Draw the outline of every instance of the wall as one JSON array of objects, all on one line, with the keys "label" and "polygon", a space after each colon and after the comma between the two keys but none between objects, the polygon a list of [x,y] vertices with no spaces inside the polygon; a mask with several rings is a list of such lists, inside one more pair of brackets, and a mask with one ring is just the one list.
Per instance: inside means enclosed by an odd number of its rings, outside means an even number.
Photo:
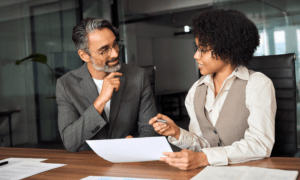
[{"label": "wall", "polygon": [[155,65],[156,67],[156,91],[158,95],[167,91],[187,91],[198,78],[198,72],[195,61],[193,57],[194,53],[192,47],[193,37],[189,35],[189,38],[181,38],[177,36],[174,36],[174,32],[176,32],[177,28],[147,23],[134,23],[125,25],[126,33],[127,63],[140,66]]},{"label": "wall", "polygon": [[[36,132],[35,113],[34,92],[33,83],[32,64],[24,64],[17,66],[14,64],[16,60],[26,57],[30,51],[30,45],[27,40],[30,39],[30,34],[28,30],[28,19],[17,16],[13,19],[11,18],[11,14],[20,15],[25,11],[23,4],[15,4],[11,6],[0,7],[1,16],[0,17],[0,48],[0,85],[1,83],[0,89],[1,109],[6,110],[19,108],[22,112],[13,114],[12,118],[13,134],[13,144],[16,145],[31,142],[35,143],[37,140]],[[9,146],[9,137],[7,134],[4,138],[4,146]],[[8,129],[8,118],[5,120],[2,116],[2,121],[6,121],[1,128]]]},{"label": "wall", "polygon": [[[25,62],[18,66],[15,65],[15,61],[23,58],[35,52],[46,54],[48,58],[48,63],[51,68],[62,66],[73,70],[82,64],[78,57],[75,48],[71,39],[72,29],[76,22],[76,0],[11,0],[6,2],[0,1],[0,75],[0,110],[20,108],[21,112],[13,115],[13,145],[32,144],[36,144],[38,139],[37,134],[38,130],[36,116],[36,111],[35,92],[40,93],[39,100],[43,106],[39,109],[42,120],[48,121],[43,124],[45,128],[45,132],[49,132],[45,139],[53,139],[56,135],[57,124],[56,105],[55,100],[50,100],[44,98],[55,95],[55,79],[53,79],[51,74],[44,64],[37,64],[37,71],[40,75],[40,80],[36,92],[34,83],[36,83],[34,71],[34,63],[30,62]],[[7,118],[0,117],[0,138],[3,132],[8,130],[8,126]],[[34,13],[37,23],[32,28],[32,7],[36,7]],[[4,146],[9,146],[9,135],[4,136]],[[32,34],[34,34],[34,42],[39,42],[35,44],[37,52],[32,49]],[[56,22],[62,19],[64,20],[64,28],[61,28]],[[50,105],[48,101],[53,101]],[[51,121],[51,125],[46,123]],[[45,16],[42,14],[49,14]]]}]

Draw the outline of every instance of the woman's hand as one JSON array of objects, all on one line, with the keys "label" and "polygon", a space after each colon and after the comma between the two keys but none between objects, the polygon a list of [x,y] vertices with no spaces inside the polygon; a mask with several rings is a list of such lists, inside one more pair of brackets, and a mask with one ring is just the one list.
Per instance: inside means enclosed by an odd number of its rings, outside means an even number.
[{"label": "woman's hand", "polygon": [[[172,120],[167,116],[160,114],[156,115],[158,116],[152,118],[149,122],[149,124],[151,124],[156,132],[164,136],[172,136],[176,138],[177,139],[179,139],[180,134],[180,130],[178,126],[175,124],[173,120]],[[158,122],[157,119],[161,119],[167,121],[167,123]]]},{"label": "woman's hand", "polygon": [[209,163],[205,154],[206,153],[200,152],[196,152],[189,150],[185,149],[179,152],[165,152],[162,154],[168,157],[162,157],[161,156],[160,161],[163,161],[174,167],[184,170],[196,169],[196,168],[209,165]]}]

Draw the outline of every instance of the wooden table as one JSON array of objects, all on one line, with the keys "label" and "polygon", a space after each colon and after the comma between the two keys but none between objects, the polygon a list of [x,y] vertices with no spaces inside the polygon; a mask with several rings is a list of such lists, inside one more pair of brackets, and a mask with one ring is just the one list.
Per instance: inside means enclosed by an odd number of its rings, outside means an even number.
[{"label": "wooden table", "polygon": [[[88,151],[73,153],[71,153],[66,150],[35,149],[25,148],[0,148],[0,160],[11,157],[32,158],[47,158],[49,159],[43,162],[50,163],[59,163],[68,164],[68,165],[32,176],[25,179],[32,180],[54,180],[72,180],[81,179],[88,176],[101,176],[124,177],[145,178],[168,179],[177,179],[179,180],[190,179],[201,171],[203,168],[187,171],[177,169],[159,161],[132,163],[118,163],[116,164],[108,162],[97,155],[92,151]],[[232,165],[235,166],[250,166],[281,169],[284,170],[297,170],[300,174],[300,158],[281,158],[274,157],[268,158],[262,160]],[[300,180],[299,175],[297,180]]]}]

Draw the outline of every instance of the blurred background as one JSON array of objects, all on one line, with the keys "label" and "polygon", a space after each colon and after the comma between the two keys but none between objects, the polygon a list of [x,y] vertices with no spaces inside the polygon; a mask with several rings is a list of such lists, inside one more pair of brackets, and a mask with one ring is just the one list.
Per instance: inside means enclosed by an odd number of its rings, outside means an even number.
[{"label": "blurred background", "polygon": [[[260,45],[255,52],[255,56],[273,55],[291,53],[298,55],[296,60],[297,90],[298,147],[300,147],[300,81],[299,77],[300,41],[300,0],[294,0],[143,0],[0,0],[0,123],[0,146],[7,147],[63,148],[57,125],[57,107],[55,97],[56,78],[58,78],[67,72],[81,66],[83,62],[79,57],[71,38],[73,27],[82,19],[88,17],[102,18],[111,21],[120,31],[120,36],[125,40],[125,47],[122,52],[122,62],[139,66],[147,66],[152,65],[156,66],[155,77],[155,95],[158,110],[174,119],[179,126],[187,129],[189,120],[184,104],[185,97],[190,87],[199,77],[199,71],[193,58],[194,52],[192,47],[193,37],[192,18],[207,10],[220,9],[235,9],[241,11],[256,24],[260,34]],[[37,59],[31,54],[39,54],[41,58]],[[24,59],[29,58],[16,65],[17,60]],[[12,130],[10,136],[9,129],[10,125]]]}]

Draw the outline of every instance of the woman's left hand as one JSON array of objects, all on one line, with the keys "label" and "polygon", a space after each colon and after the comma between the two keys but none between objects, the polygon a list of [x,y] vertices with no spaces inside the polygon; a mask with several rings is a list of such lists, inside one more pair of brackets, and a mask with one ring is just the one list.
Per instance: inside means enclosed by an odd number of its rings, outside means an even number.
[{"label": "woman's left hand", "polygon": [[189,150],[185,149],[179,152],[165,152],[162,154],[168,157],[160,157],[160,161],[163,161],[167,163],[172,166],[176,167],[180,169],[185,170],[195,169],[200,167],[209,165],[206,155],[202,152],[196,152]]}]

